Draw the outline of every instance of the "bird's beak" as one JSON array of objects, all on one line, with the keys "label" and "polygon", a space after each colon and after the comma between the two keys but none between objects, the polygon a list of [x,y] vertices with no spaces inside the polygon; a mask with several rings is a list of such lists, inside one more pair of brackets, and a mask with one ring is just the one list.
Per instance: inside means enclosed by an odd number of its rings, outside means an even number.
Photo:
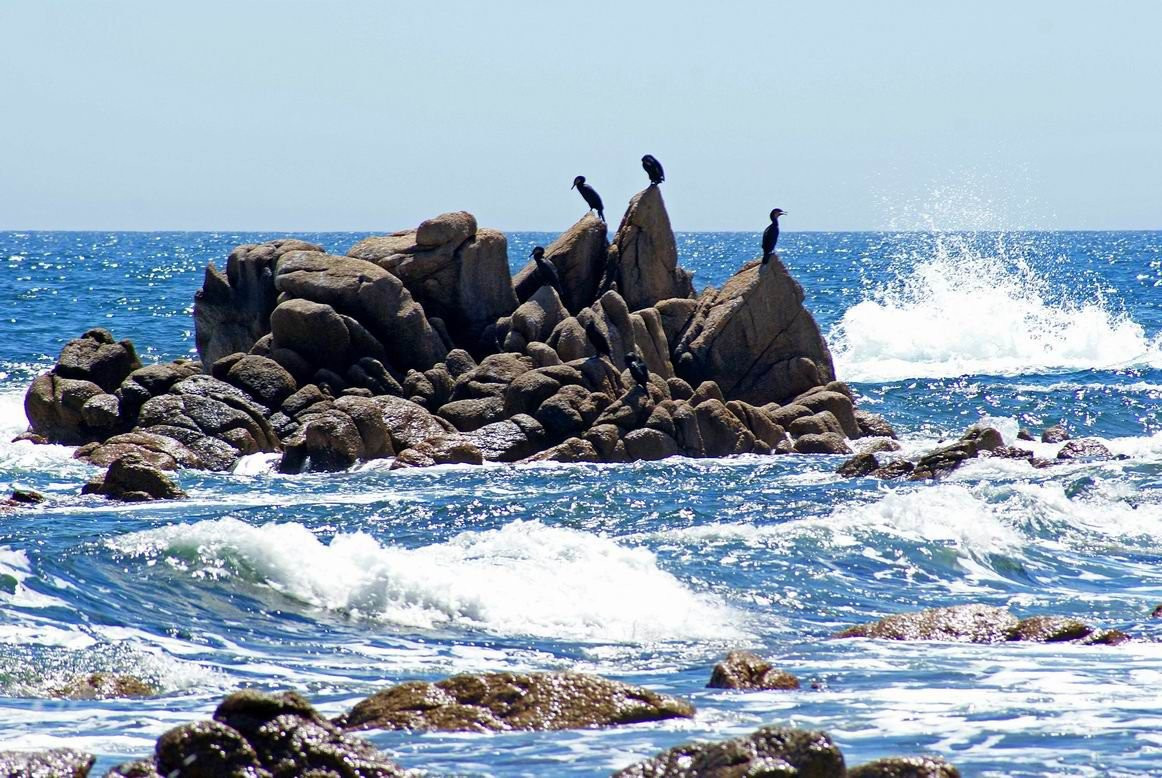
[{"label": "bird's beak", "polygon": [[576,187],[576,182],[574,182],[570,188],[572,189]]}]

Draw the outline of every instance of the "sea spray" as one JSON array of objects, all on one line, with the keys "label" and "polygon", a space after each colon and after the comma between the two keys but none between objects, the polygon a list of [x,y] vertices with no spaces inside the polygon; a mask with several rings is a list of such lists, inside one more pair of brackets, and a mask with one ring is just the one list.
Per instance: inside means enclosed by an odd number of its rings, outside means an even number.
[{"label": "sea spray", "polygon": [[848,309],[828,335],[840,377],[856,382],[879,382],[923,377],[934,378],[964,375],[1017,375],[1052,371],[1162,364],[1162,350],[1157,338],[1149,339],[1143,328],[1105,299],[1101,291],[1082,282],[1056,277],[1056,288],[1033,263],[1039,249],[1030,235],[1016,237],[1001,233],[933,233],[901,235],[887,278],[874,282],[864,299]]}]

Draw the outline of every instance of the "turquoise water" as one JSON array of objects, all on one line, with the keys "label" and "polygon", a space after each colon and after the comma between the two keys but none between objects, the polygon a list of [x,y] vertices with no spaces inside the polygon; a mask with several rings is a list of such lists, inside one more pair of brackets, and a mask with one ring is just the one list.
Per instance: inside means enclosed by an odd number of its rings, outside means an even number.
[{"label": "turquoise water", "polygon": [[[772,722],[827,729],[853,764],[883,755],[925,751],[943,754],[970,776],[1151,774],[1162,773],[1161,626],[1149,618],[1162,591],[1162,232],[1133,233],[787,233],[779,249],[833,347],[838,375],[897,427],[907,450],[923,451],[985,417],[1006,435],[1063,421],[1078,435],[1095,435],[1126,459],[1033,470],[1023,463],[981,459],[937,484],[839,480],[832,456],[682,460],[627,465],[447,467],[408,472],[375,463],[341,474],[280,477],[263,457],[247,458],[233,474],[180,473],[190,501],[117,507],[76,493],[93,470],[72,460],[68,449],[6,442],[25,427],[20,404],[27,381],[51,364],[65,341],[96,325],[133,339],[146,362],[193,354],[191,302],[208,260],[222,265],[231,247],[273,235],[202,233],[0,233],[0,488],[30,486],[52,497],[46,507],[0,517],[0,743],[5,748],[72,746],[99,755],[98,770],[150,752],[158,733],[209,713],[224,694],[240,686],[300,690],[330,715],[390,682],[483,670],[578,669],[627,680],[694,700],[697,719],[598,731],[493,735],[369,734],[405,766],[469,775],[600,775],[684,740],[733,736]],[[1133,633],[1138,641],[1117,647],[913,644],[826,640],[838,628],[902,610],[966,602],[1006,605],[1019,614],[1066,614]],[[805,681],[799,692],[732,694],[703,689],[716,659],[740,645],[760,652]],[[680,258],[700,286],[720,283],[756,252],[757,234],[678,234]],[[164,691],[156,700],[67,702],[44,699],[46,691],[76,673],[106,669],[142,674]],[[514,267],[549,234],[509,235]],[[302,235],[340,254],[361,235]]]}]

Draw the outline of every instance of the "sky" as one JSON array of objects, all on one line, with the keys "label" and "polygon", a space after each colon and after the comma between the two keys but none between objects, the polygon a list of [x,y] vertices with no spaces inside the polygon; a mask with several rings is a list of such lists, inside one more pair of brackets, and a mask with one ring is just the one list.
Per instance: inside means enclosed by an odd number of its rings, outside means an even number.
[{"label": "sky", "polygon": [[570,183],[585,174],[616,223],[628,199],[646,184],[639,157],[652,152],[667,169],[663,191],[675,230],[762,230],[772,207],[784,208],[783,230],[887,229],[1162,229],[1162,3],[1152,0],[1101,3],[1054,0],[737,2],[407,2],[267,0],[0,0],[0,229],[386,231],[409,228],[442,211],[470,210],[482,225],[508,230],[564,230],[586,210]]}]

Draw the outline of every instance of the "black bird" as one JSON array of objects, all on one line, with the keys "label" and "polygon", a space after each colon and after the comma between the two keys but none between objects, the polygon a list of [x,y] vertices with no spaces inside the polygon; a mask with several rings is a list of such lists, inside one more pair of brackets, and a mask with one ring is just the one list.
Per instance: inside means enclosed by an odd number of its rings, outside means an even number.
[{"label": "black bird", "polygon": [[588,339],[593,345],[596,351],[598,356],[603,356],[612,360],[612,354],[611,347],[607,338],[597,325],[595,319],[588,319],[584,326],[585,332]]},{"label": "black bird", "polygon": [[643,168],[649,177],[651,184],[655,185],[659,184],[665,180],[663,168],[659,161],[652,155],[646,153],[641,160]]},{"label": "black bird", "polygon": [[762,239],[762,247],[763,253],[762,264],[768,264],[771,255],[774,251],[779,237],[779,225],[778,220],[780,216],[787,213],[780,208],[776,208],[770,212],[771,224],[765,229]]},{"label": "black bird", "polygon": [[625,358],[627,367],[631,375],[637,383],[644,389],[648,389],[650,372],[647,364],[634,352],[626,354]]},{"label": "black bird", "polygon": [[551,286],[559,295],[563,294],[561,283],[558,271],[555,265],[550,261],[544,258],[545,249],[542,246],[536,246],[530,255],[533,259],[537,267],[542,286]]},{"label": "black bird", "polygon": [[593,187],[587,184],[584,176],[576,176],[574,180],[572,188],[577,188],[583,198],[591,209],[596,210],[601,221],[605,221],[603,210],[603,204],[601,198]]}]

